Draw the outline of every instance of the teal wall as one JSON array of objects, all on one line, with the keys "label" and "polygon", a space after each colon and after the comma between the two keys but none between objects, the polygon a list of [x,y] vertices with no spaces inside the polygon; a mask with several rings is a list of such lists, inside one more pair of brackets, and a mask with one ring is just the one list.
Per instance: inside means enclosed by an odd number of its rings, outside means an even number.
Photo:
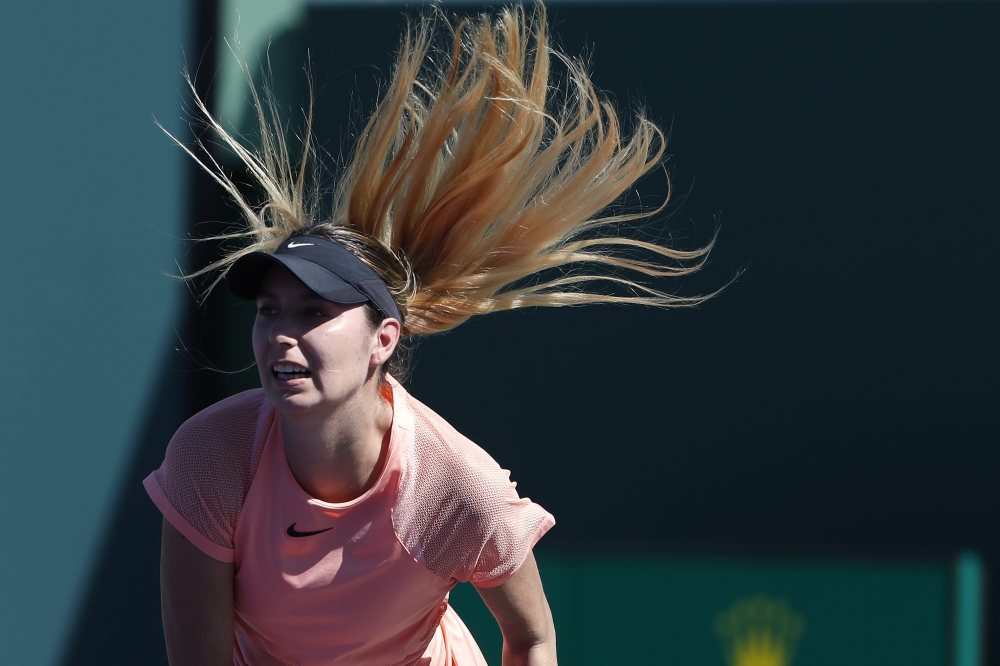
[{"label": "teal wall", "polygon": [[164,274],[175,269],[185,203],[182,155],[153,123],[153,117],[179,132],[181,73],[188,7],[184,0],[154,2],[37,0],[4,3],[0,28],[0,195],[4,245],[0,262],[1,343],[8,372],[0,387],[0,452],[0,663],[30,666],[55,663],[71,628],[120,486],[135,434],[151,402],[153,385],[172,341],[182,289]]}]

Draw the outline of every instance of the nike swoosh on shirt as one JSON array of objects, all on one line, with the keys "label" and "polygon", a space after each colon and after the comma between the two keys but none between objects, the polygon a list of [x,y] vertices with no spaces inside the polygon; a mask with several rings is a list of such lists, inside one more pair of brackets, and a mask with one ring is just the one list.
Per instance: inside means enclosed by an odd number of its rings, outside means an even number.
[{"label": "nike swoosh on shirt", "polygon": [[324,529],[314,531],[300,532],[295,529],[296,522],[292,524],[292,525],[288,527],[287,532],[288,536],[293,537],[305,537],[314,535],[328,531],[334,528],[331,527]]},{"label": "nike swoosh on shirt", "polygon": [[305,246],[311,246],[315,244],[311,243],[289,243],[286,247],[290,249],[293,248]]}]

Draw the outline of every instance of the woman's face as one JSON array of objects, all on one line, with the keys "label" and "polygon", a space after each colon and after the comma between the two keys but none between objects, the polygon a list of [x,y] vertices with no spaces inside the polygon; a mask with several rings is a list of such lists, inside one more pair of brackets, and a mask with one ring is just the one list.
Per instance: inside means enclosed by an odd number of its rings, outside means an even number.
[{"label": "woman's face", "polygon": [[253,348],[265,394],[280,412],[289,415],[311,409],[335,408],[353,398],[377,368],[373,363],[378,354],[379,336],[369,323],[364,305],[341,305],[325,300],[311,291],[286,268],[277,265],[264,276],[257,298],[258,309],[253,331]]}]

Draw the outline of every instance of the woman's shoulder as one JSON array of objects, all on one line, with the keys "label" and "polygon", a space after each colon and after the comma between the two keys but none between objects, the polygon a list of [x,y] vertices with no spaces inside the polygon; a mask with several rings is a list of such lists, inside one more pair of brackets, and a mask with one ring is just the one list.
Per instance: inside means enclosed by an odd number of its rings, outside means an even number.
[{"label": "woman's shoulder", "polygon": [[248,471],[258,449],[257,443],[273,418],[262,389],[252,389],[229,397],[205,408],[184,422],[171,439],[167,449],[166,463],[170,466],[183,468],[186,475],[206,475],[225,478],[236,468]]},{"label": "woman's shoulder", "polygon": [[499,479],[498,474],[506,482],[507,474],[485,450],[460,432],[448,421],[422,402],[408,395],[408,405],[412,414],[414,443],[413,451],[416,464],[421,466],[430,465],[442,470],[450,477],[457,480],[464,475],[485,476]]},{"label": "woman's shoulder", "polygon": [[199,465],[230,466],[239,459],[249,459],[256,448],[255,444],[274,417],[262,389],[252,389],[229,397],[204,409],[185,421],[176,432],[168,445],[167,460],[180,456],[190,462],[192,457],[203,458]]},{"label": "woman's shoulder", "polygon": [[224,561],[230,561],[235,525],[242,508],[242,503],[254,475],[262,446],[256,446],[273,421],[274,414],[260,389],[240,393],[212,405],[191,417],[177,430],[167,447],[163,463],[147,480],[147,489],[170,522],[206,553]]},{"label": "woman's shoulder", "polygon": [[234,395],[209,406],[188,419],[177,430],[171,442],[171,446],[183,444],[185,448],[201,448],[245,450],[248,454],[261,431],[269,411],[266,407],[266,399],[262,389],[252,389]]},{"label": "woman's shoulder", "polygon": [[431,571],[441,577],[487,585],[502,582],[518,568],[535,542],[555,522],[549,514],[526,498],[519,497],[509,471],[504,469],[483,449],[461,433],[437,413],[419,401],[408,396],[408,404],[413,424],[413,445],[409,451],[401,479],[399,497],[394,512],[394,525],[406,550]]}]

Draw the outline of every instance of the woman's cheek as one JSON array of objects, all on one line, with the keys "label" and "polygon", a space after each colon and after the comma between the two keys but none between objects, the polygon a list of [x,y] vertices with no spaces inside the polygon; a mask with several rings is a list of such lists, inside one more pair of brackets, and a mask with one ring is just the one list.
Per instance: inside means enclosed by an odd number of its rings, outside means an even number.
[{"label": "woman's cheek", "polygon": [[266,355],[266,346],[258,325],[255,325],[253,329],[251,338],[252,348],[255,360],[259,366],[263,364],[264,358]]}]

